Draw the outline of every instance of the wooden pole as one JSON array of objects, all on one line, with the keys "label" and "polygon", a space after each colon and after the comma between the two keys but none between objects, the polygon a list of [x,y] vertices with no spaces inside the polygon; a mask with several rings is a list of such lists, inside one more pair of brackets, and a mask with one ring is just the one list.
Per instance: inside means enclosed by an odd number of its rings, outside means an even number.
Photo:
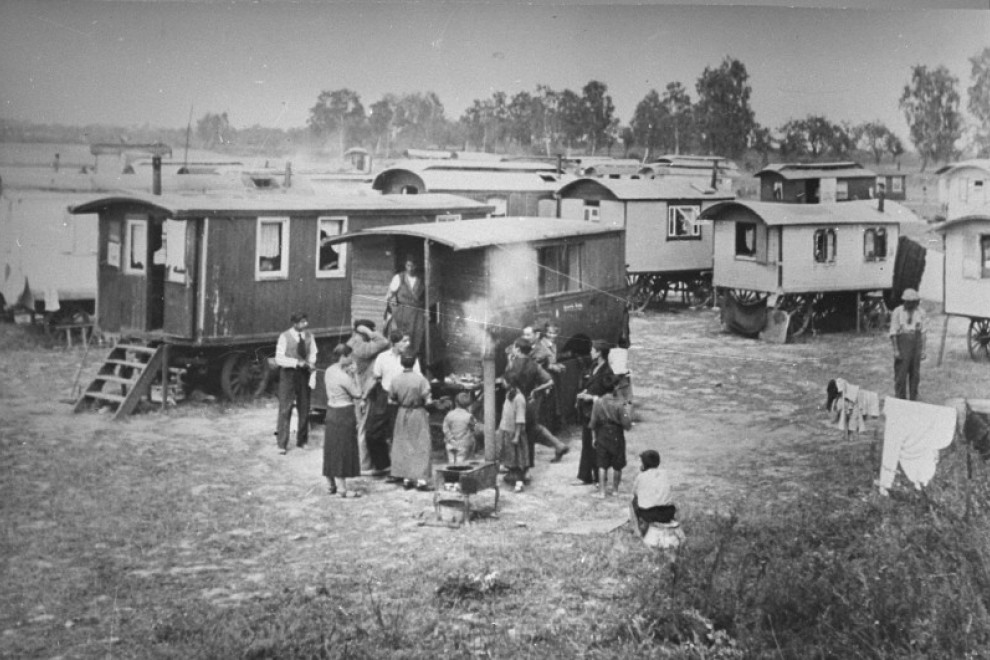
[{"label": "wooden pole", "polygon": [[485,462],[494,462],[498,460],[495,437],[496,431],[496,418],[495,373],[495,365],[494,354],[487,350],[482,362],[483,374],[483,387]]},{"label": "wooden pole", "polygon": [[430,244],[430,240],[424,240],[423,254],[424,270],[424,340],[425,344],[424,351],[426,358],[426,365],[421,365],[424,369],[433,363],[432,360],[430,322],[430,313],[429,313],[431,301],[430,294],[431,281]]},{"label": "wooden pole", "polygon": [[942,329],[936,366],[941,366],[943,358],[945,344],[947,331],[947,327],[949,320],[949,315],[944,315],[943,325]]},{"label": "wooden pole", "polygon": [[162,396],[161,409],[163,412],[167,409],[167,405],[169,389],[169,345],[166,343],[162,345],[162,363],[161,368],[162,390]]},{"label": "wooden pole", "polygon": [[861,332],[861,326],[862,304],[861,292],[857,291],[856,294],[856,332],[859,333]]}]

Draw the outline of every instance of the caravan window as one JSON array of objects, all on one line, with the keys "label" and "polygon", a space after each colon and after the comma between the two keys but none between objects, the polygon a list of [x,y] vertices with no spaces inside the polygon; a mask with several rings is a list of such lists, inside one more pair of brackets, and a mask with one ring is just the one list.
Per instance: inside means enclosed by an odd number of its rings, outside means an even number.
[{"label": "caravan window", "polygon": [[257,280],[286,278],[288,273],[288,239],[289,217],[259,217],[257,223],[257,236],[255,266],[255,275]]},{"label": "caravan window", "polygon": [[165,252],[166,281],[185,285],[187,276],[186,259],[186,221],[171,219],[164,220],[163,245]]},{"label": "caravan window", "polygon": [[505,217],[507,213],[507,199],[503,197],[494,196],[496,197],[488,197],[485,203],[488,205],[494,207],[490,217]]},{"label": "caravan window", "polygon": [[591,222],[600,222],[600,204],[599,200],[585,200],[583,208],[583,220]]},{"label": "caravan window", "polygon": [[980,239],[981,259],[982,268],[981,269],[981,278],[990,278],[990,235],[981,235]]},{"label": "caravan window", "polygon": [[756,255],[756,223],[748,222],[735,222],[736,233],[735,240],[735,254],[737,258],[741,258],[754,259]]},{"label": "caravan window", "polygon": [[864,257],[866,261],[881,261],[886,259],[887,255],[887,236],[886,229],[882,227],[868,228],[864,231]]},{"label": "caravan window", "polygon": [[332,245],[327,243],[332,237],[338,236],[346,232],[347,217],[320,217],[317,223],[318,233],[316,245],[316,277],[323,278],[344,277],[346,270],[346,244],[341,244]]},{"label": "caravan window", "polygon": [[144,274],[147,269],[147,219],[143,217],[137,217],[127,216],[126,221],[123,270],[125,274]]},{"label": "caravan window", "polygon": [[668,238],[675,239],[701,239],[701,227],[697,220],[701,208],[694,206],[671,206],[668,210]]},{"label": "caravan window", "polygon": [[545,296],[581,290],[582,286],[581,271],[581,244],[557,245],[538,248],[538,292],[540,296]]},{"label": "caravan window", "polygon": [[831,228],[816,230],[814,236],[814,261],[817,263],[834,263],[836,259],[836,230]]}]

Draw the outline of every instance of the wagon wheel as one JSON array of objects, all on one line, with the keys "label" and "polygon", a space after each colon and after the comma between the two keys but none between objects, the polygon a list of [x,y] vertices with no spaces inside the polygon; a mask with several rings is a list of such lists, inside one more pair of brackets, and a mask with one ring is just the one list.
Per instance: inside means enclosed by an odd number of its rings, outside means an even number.
[{"label": "wagon wheel", "polygon": [[975,319],[971,319],[968,331],[968,347],[971,358],[978,361],[986,361],[990,360],[990,319]]},{"label": "wagon wheel", "polygon": [[226,356],[223,363],[221,373],[221,389],[225,397],[231,401],[240,401],[260,396],[267,382],[267,362],[264,358],[245,352],[239,351]]},{"label": "wagon wheel", "polygon": [[729,289],[728,293],[738,304],[746,306],[760,303],[768,297],[768,293],[753,290],[743,289]]},{"label": "wagon wheel", "polygon": [[785,294],[778,299],[777,308],[789,313],[787,333],[788,338],[798,337],[805,333],[810,325],[814,311],[814,296],[802,294]]},{"label": "wagon wheel", "polygon": [[684,302],[689,306],[696,307],[704,306],[710,303],[713,293],[711,279],[702,276],[690,281],[686,283],[683,293]]},{"label": "wagon wheel", "polygon": [[888,327],[889,323],[889,312],[882,296],[878,295],[867,295],[862,298],[859,309],[860,325],[861,329],[869,331],[882,330]]},{"label": "wagon wheel", "polygon": [[646,309],[654,296],[654,289],[649,275],[640,275],[631,286],[627,294],[627,299],[632,310],[640,312]]}]

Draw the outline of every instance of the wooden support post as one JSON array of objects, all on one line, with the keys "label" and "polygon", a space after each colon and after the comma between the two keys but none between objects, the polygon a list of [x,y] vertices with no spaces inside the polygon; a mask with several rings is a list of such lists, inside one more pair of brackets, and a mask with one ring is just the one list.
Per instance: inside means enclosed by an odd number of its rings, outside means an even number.
[{"label": "wooden support post", "polygon": [[162,397],[161,410],[164,411],[167,409],[167,405],[169,390],[169,348],[168,344],[162,344],[162,351],[161,377],[162,381]]},{"label": "wooden support post", "polygon": [[947,331],[947,327],[949,320],[949,315],[944,315],[944,319],[942,329],[936,366],[941,366],[943,358],[945,344]]},{"label": "wooden support post", "polygon": [[859,333],[861,332],[862,300],[862,296],[861,292],[857,291],[856,294],[856,332]]},{"label": "wooden support post", "polygon": [[424,344],[425,364],[420,366],[425,370],[432,362],[430,319],[430,308],[431,302],[430,293],[431,281],[430,244],[430,240],[424,240],[423,256],[424,270]]},{"label": "wooden support post", "polygon": [[484,437],[485,462],[496,462],[498,458],[495,437],[497,424],[496,419],[497,414],[496,405],[495,364],[494,355],[487,351],[484,357],[482,365],[483,373]]}]

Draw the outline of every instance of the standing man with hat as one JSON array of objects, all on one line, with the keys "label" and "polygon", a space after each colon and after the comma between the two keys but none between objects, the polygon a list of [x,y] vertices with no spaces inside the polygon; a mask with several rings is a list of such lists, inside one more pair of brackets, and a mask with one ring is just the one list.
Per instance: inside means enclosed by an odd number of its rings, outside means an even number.
[{"label": "standing man with hat", "polygon": [[287,452],[292,408],[296,406],[298,416],[297,447],[303,448],[308,443],[310,396],[310,373],[316,368],[317,348],[313,335],[305,330],[309,326],[307,313],[297,312],[291,316],[292,327],[280,335],[277,342],[275,360],[280,368],[278,393],[279,403],[277,426],[277,438],[279,453],[283,455]]},{"label": "standing man with hat", "polygon": [[902,305],[894,309],[891,315],[889,334],[894,352],[895,396],[901,399],[917,400],[920,375],[920,363],[925,357],[926,332],[924,311],[919,308],[920,297],[917,290],[905,289],[901,297]]}]

